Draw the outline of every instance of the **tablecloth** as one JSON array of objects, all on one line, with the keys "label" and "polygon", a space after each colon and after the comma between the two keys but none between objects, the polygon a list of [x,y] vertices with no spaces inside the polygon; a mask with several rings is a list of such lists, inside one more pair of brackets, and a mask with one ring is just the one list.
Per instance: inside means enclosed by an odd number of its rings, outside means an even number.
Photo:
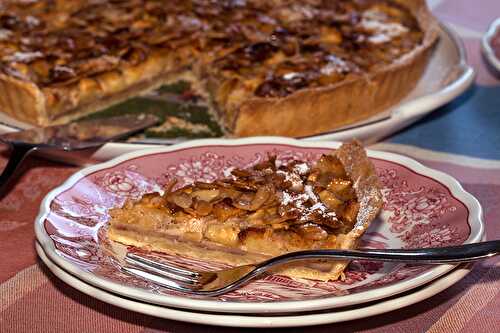
[{"label": "tablecloth", "polygon": [[[0,200],[0,332],[239,332],[248,332],[257,330],[196,325],[142,315],[101,302],[74,289],[56,278],[37,257],[34,248],[33,222],[38,212],[40,202],[47,192],[57,186],[78,169],[37,159],[27,161],[26,171],[7,196]],[[496,0],[481,1],[459,0],[428,1],[437,16],[446,22],[462,36],[467,47],[469,60],[478,74],[475,86],[462,96],[411,127],[374,146],[373,148],[400,153],[414,158],[428,166],[449,173],[460,181],[466,190],[475,195],[484,208],[487,238],[500,240],[500,81],[486,69],[479,51],[479,40],[488,23],[500,14],[500,2]],[[274,329],[281,332],[500,332],[500,259],[493,258],[474,265],[472,272],[459,282],[442,292],[417,304],[384,314],[360,320],[305,328]],[[7,162],[4,153],[0,158],[0,166]]]}]

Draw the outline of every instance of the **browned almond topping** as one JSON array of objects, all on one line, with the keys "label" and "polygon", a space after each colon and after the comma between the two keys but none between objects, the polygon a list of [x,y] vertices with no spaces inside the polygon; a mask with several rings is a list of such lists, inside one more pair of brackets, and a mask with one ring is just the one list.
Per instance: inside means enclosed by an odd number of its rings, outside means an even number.
[{"label": "browned almond topping", "polygon": [[[355,222],[359,207],[351,181],[346,174],[339,160],[334,155],[323,155],[312,169],[306,162],[296,161],[283,165],[273,157],[249,169],[233,169],[230,178],[219,180],[213,183],[195,183],[173,191],[168,189],[164,196],[165,204],[171,211],[175,212],[177,218],[189,219],[189,216],[200,218],[211,214],[221,223],[228,223],[245,215],[245,221],[240,221],[247,233],[263,233],[268,228],[280,230],[289,229],[308,240],[326,240],[330,233],[350,229]],[[239,238],[246,238],[243,233]]]},{"label": "browned almond topping", "polygon": [[330,85],[354,75],[360,75],[389,63],[407,53],[422,41],[422,33],[416,21],[406,8],[385,0],[274,0],[270,1],[242,0],[212,1],[206,0],[160,1],[156,0],[102,1],[42,1],[6,1],[0,5],[0,72],[24,80],[28,80],[42,86],[55,86],[72,84],[83,78],[91,77],[126,66],[136,66],[146,61],[154,54],[170,54],[176,57],[180,69],[193,65],[193,61],[200,62],[211,75],[231,83],[230,87],[224,85],[219,93],[221,99],[227,99],[231,91],[237,87],[257,96],[270,97],[283,97],[303,88]]}]

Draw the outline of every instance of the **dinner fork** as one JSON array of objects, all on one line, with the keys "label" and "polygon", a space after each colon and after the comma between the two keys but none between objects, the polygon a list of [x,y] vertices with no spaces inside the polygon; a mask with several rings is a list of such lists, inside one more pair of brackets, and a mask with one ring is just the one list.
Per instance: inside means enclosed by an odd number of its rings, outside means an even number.
[{"label": "dinner fork", "polygon": [[408,249],[393,249],[339,250],[333,249],[300,251],[284,254],[256,264],[245,265],[213,271],[198,271],[170,263],[158,262],[145,257],[136,253],[127,253],[124,260],[128,265],[121,266],[122,271],[129,274],[149,281],[168,289],[199,296],[217,296],[237,289],[252,279],[280,266],[298,261],[324,259],[347,260],[362,259],[366,260],[415,264],[456,264],[476,261],[500,254],[500,240],[490,241],[456,246],[436,248]]}]

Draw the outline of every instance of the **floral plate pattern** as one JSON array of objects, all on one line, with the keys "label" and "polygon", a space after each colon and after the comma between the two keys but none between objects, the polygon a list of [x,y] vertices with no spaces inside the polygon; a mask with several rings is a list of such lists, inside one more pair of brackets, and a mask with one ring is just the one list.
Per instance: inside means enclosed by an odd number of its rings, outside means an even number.
[{"label": "floral plate pattern", "polygon": [[[295,159],[312,163],[322,154],[338,147],[339,143],[309,143],[277,138],[254,138],[235,140],[205,140],[169,147],[131,153],[105,163],[86,168],[73,176],[64,184],[50,193],[44,201],[36,225],[37,238],[51,260],[86,282],[122,295],[161,305],[217,312],[252,313],[277,313],[316,310],[357,304],[390,296],[416,287],[432,280],[452,269],[452,265],[422,266],[364,261],[353,261],[348,268],[343,281],[323,282],[308,280],[293,280],[284,276],[272,275],[256,280],[236,291],[214,298],[198,298],[174,292],[122,273],[118,264],[125,248],[109,241],[106,236],[109,208],[121,206],[127,199],[136,199],[147,193],[161,190],[174,177],[180,186],[196,181],[211,181],[228,175],[232,169],[248,167],[274,154],[283,164]],[[480,206],[474,198],[463,190],[451,177],[425,167],[410,159],[389,153],[369,152],[382,183],[385,206],[379,218],[374,222],[362,239],[361,247],[370,248],[410,248],[447,246],[479,241],[483,235]],[[175,262],[200,270],[223,268],[223,264],[179,257],[175,255],[149,254],[159,260]]]}]

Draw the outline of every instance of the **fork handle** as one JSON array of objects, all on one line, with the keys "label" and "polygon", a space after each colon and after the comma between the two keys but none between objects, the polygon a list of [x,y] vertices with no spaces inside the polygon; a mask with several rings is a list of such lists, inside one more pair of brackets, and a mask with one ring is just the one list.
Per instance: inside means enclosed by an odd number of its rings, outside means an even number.
[{"label": "fork handle", "polygon": [[11,150],[8,162],[0,176],[0,195],[3,195],[10,181],[15,174],[19,171],[19,167],[24,160],[29,154],[35,150],[34,146],[28,145],[10,144]]},{"label": "fork handle", "polygon": [[394,262],[401,262],[413,264],[456,264],[474,261],[494,256],[500,254],[500,239],[494,241],[482,242],[456,246],[436,248],[410,249],[388,249],[380,250],[376,249],[358,250],[314,250],[300,251],[286,254],[272,258],[258,265],[259,268],[271,265],[275,265],[294,261],[310,259],[326,259],[326,258],[351,260],[362,259],[375,261]]}]

